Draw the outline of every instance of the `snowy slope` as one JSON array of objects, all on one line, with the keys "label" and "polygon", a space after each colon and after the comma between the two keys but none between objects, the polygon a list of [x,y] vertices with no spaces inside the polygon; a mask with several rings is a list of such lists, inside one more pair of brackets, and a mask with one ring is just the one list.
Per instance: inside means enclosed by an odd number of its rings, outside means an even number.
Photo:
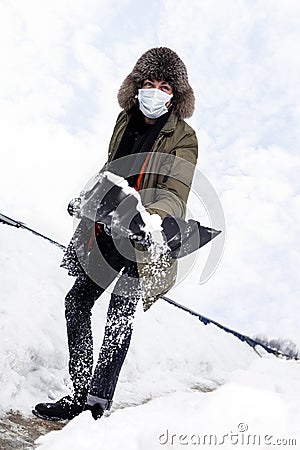
[{"label": "snowy slope", "polygon": [[[194,446],[192,436],[196,433],[200,441],[206,433],[215,434],[219,440],[225,433],[242,436],[242,432],[236,430],[240,423],[245,423],[249,428],[248,433],[279,438],[295,438],[300,412],[298,401],[300,368],[298,363],[285,361],[266,356],[262,359],[246,344],[212,326],[205,326],[194,318],[160,301],[146,315],[139,308],[131,347],[120,378],[113,407],[109,415],[96,423],[87,412],[70,422],[61,432],[53,432],[37,441],[43,449],[71,448],[81,450],[90,448],[100,441],[107,450],[121,448],[128,449],[181,448],[180,434],[186,435],[186,442]],[[66,344],[63,314],[63,297],[72,282],[57,266],[61,256],[60,250],[22,230],[6,228],[1,232],[1,245],[0,262],[4,276],[1,329],[1,358],[4,363],[1,369],[1,387],[2,410],[20,410],[25,415],[30,414],[30,408],[38,401],[59,397],[68,391]],[[95,353],[99,345],[103,328],[107,298],[103,298],[94,309]]]},{"label": "snowy slope", "polygon": [[94,422],[87,411],[70,422],[62,431],[53,432],[38,440],[39,448],[46,450],[58,450],[62,448],[71,448],[75,450],[86,450],[92,448],[104,448],[108,450],[152,450],[164,448],[174,449],[185,448],[202,448],[202,446],[219,446],[224,449],[249,447],[255,449],[284,445],[284,448],[298,448],[300,439],[299,426],[300,415],[297,398],[300,394],[299,381],[299,365],[272,359],[254,360],[247,370],[234,371],[227,383],[216,391],[210,393],[192,392],[176,392],[154,400],[140,406],[115,411],[110,417]]}]

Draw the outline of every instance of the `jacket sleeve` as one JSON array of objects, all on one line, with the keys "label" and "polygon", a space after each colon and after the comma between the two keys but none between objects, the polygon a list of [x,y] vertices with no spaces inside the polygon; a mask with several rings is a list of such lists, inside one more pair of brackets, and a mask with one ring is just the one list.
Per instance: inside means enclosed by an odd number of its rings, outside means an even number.
[{"label": "jacket sleeve", "polygon": [[191,133],[186,135],[180,140],[176,144],[166,156],[162,162],[155,193],[155,201],[147,207],[147,211],[152,214],[159,214],[162,219],[167,215],[175,216],[184,218],[186,211],[186,205],[192,182],[198,155],[198,146],[196,134],[193,130]]},{"label": "jacket sleeve", "polygon": [[125,111],[123,109],[119,114],[117,118],[116,122],[110,141],[108,151],[108,160],[106,164],[107,165],[112,159],[117,149],[117,142],[120,136],[120,134],[124,129],[126,125],[126,119],[127,115]]}]

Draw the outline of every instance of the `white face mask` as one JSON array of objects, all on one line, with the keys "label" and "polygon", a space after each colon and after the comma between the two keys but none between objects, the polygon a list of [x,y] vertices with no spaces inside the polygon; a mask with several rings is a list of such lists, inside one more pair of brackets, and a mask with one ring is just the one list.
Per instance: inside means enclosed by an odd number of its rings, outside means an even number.
[{"label": "white face mask", "polygon": [[148,118],[155,119],[166,113],[168,109],[165,104],[172,99],[173,94],[170,95],[156,88],[151,88],[147,89],[139,89],[138,92],[139,107],[142,113]]}]

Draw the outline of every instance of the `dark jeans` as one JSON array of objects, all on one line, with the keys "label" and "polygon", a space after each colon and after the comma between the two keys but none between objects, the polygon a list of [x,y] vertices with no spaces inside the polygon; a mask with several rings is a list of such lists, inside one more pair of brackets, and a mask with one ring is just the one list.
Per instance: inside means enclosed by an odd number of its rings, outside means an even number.
[{"label": "dark jeans", "polygon": [[123,271],[114,288],[109,305],[106,322],[103,341],[100,350],[98,361],[93,374],[93,342],[91,326],[91,313],[94,303],[105,290],[84,274],[77,278],[74,285],[67,295],[65,301],[65,314],[66,318],[69,352],[69,371],[74,390],[74,397],[80,402],[85,402],[87,394],[111,401],[113,397],[120,371],[129,347],[131,338],[135,311],[140,296],[136,263],[130,262],[120,258],[119,263],[120,267]]}]

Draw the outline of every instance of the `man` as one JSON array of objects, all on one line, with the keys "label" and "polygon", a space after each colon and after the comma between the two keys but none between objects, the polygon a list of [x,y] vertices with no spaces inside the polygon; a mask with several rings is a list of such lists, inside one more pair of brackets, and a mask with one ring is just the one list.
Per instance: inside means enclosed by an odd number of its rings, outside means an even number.
[{"label": "man", "polygon": [[[119,374],[130,343],[133,319],[138,301],[141,297],[146,311],[152,303],[174,285],[176,277],[176,261],[169,256],[156,258],[155,265],[149,248],[143,240],[145,223],[134,206],[121,209],[116,233],[105,222],[108,216],[104,211],[108,204],[111,210],[123,202],[115,202],[113,182],[111,187],[101,196],[105,199],[99,203],[95,217],[82,219],[66,252],[62,265],[69,270],[69,274],[77,277],[74,285],[66,297],[65,305],[69,352],[70,356],[69,369],[74,391],[73,396],[66,396],[54,403],[42,403],[35,406],[34,414],[42,418],[53,420],[71,419],[84,410],[90,410],[95,419],[101,417],[104,411],[110,408]],[[166,47],[152,48],[142,55],[121,86],[118,95],[119,104],[123,110],[118,117],[109,146],[108,160],[103,170],[125,178],[130,186],[138,192],[147,213],[156,214],[163,220],[169,217],[185,218],[187,200],[197,159],[197,139],[194,131],[183,119],[192,115],[194,108],[194,94],[189,84],[185,65],[175,52]],[[103,342],[101,347],[98,361],[93,372],[93,357],[91,323],[91,311],[94,303],[119,273],[118,278],[112,294],[108,310]],[[127,227],[132,233],[128,236],[112,236]],[[133,213],[127,222],[126,227],[122,226],[128,210]],[[128,243],[133,244],[132,251],[128,250]],[[141,251],[146,258],[136,256]]]}]

